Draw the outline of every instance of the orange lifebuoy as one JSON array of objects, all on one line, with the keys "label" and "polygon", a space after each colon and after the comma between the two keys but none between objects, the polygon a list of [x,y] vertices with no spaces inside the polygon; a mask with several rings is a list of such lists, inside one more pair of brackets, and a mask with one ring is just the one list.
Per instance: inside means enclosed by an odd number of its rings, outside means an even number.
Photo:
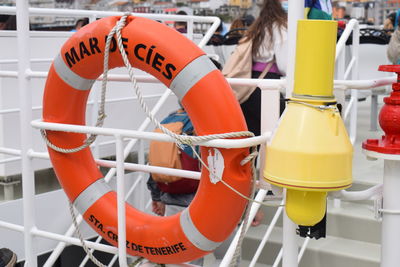
[{"label": "orange lifebuoy", "polygon": [[[122,31],[123,43],[132,65],[151,74],[174,91],[189,115],[198,135],[204,135],[248,130],[239,106],[227,82],[201,49],[181,34],[162,24],[148,19],[130,16]],[[203,168],[198,192],[189,207],[182,212],[173,216],[165,217],[154,216],[141,212],[130,206],[126,205],[127,235],[127,252],[132,255],[142,256],[152,261],[162,263],[177,263],[186,262],[203,256],[212,251],[227,238],[237,225],[242,215],[247,200],[245,200],[220,183],[211,183],[207,169]],[[106,36],[121,17],[108,17],[89,24],[69,38],[54,61],[50,69],[44,93],[43,114],[44,121],[68,124],[84,125],[87,98],[93,82],[103,71],[103,60]],[[59,181],[71,201],[97,233],[113,245],[117,245],[117,220],[116,193],[109,188],[97,166],[89,148],[70,154],[61,153],[49,148],[50,157]],[[243,194],[248,195],[250,191],[250,165],[241,166],[240,161],[248,155],[248,149],[242,149],[220,149],[225,165],[223,179]],[[83,134],[47,131],[47,139],[58,147],[68,148],[80,146],[87,136]],[[124,65],[115,44],[110,47],[109,67],[114,68]],[[210,149],[203,147],[200,151],[205,162]]]}]

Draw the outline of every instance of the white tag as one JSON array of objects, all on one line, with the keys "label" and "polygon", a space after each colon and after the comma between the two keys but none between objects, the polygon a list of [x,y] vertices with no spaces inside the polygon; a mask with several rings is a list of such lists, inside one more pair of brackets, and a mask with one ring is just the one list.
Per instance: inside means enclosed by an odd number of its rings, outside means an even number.
[{"label": "white tag", "polygon": [[210,172],[209,174],[211,183],[215,184],[221,180],[224,170],[224,159],[221,152],[218,149],[214,148],[209,150],[209,154],[207,158],[208,165]]}]

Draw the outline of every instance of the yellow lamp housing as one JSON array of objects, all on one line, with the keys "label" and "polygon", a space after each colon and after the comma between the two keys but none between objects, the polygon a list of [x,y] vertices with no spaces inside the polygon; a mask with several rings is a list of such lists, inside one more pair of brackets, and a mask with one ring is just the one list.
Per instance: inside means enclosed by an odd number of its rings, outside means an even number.
[{"label": "yellow lamp housing", "polygon": [[[325,215],[327,192],[348,188],[352,182],[352,161],[353,149],[343,122],[336,107],[333,92],[333,74],[337,23],[332,21],[301,20],[298,24],[294,98],[289,101],[278,127],[274,133],[266,150],[266,162],[264,172],[264,178],[271,184],[287,188],[286,201],[286,211],[289,217],[298,225],[311,226],[317,224]],[[329,78],[321,77],[325,75]]]}]

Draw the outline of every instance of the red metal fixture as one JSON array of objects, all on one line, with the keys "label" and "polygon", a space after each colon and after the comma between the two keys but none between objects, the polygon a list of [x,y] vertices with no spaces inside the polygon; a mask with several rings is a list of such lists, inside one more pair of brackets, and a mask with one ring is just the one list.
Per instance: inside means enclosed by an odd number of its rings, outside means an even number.
[{"label": "red metal fixture", "polygon": [[381,65],[379,68],[380,71],[393,72],[397,73],[397,82],[392,85],[392,92],[390,96],[383,99],[385,104],[382,108],[379,115],[379,123],[385,134],[381,139],[367,139],[364,143],[363,141],[362,147],[367,150],[385,154],[400,154],[400,65]]}]

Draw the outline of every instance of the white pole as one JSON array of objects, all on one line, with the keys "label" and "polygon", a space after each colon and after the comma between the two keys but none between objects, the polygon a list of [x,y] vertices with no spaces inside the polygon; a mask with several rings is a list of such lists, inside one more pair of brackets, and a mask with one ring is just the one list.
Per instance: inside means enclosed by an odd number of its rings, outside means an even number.
[{"label": "white pole", "polygon": [[[382,232],[381,255],[381,267],[389,267],[398,266],[400,259],[400,254],[398,250],[400,246],[400,214],[397,212],[391,213],[383,212],[382,221]],[[400,209],[399,191],[400,185],[400,160],[384,160],[383,197],[383,209],[386,210],[399,211]]]},{"label": "white pole", "polygon": [[286,74],[287,79],[286,96],[287,98],[291,97],[294,85],[295,58],[296,50],[297,23],[298,20],[304,18],[304,0],[289,0],[288,3],[288,54],[293,56],[288,56],[287,69],[287,76]]},{"label": "white pole", "polygon": [[[256,264],[258,259],[262,252],[263,248],[264,248],[267,241],[272,232],[272,231],[275,226],[277,221],[282,213],[283,207],[279,207],[276,212],[260,244],[258,247],[254,256],[250,263],[249,267],[254,267]],[[281,204],[283,204],[284,201],[283,200]]]},{"label": "white pole", "polygon": [[[296,231],[296,224],[292,221],[289,218],[286,213],[287,212],[284,212],[283,217],[283,246],[282,244],[283,252],[283,256],[282,267],[297,267],[298,265],[298,249]],[[285,194],[286,196],[286,191]]]},{"label": "white pole", "polygon": [[16,5],[18,7],[16,11],[17,19],[17,33],[18,55],[18,84],[20,103],[20,125],[21,141],[22,173],[23,206],[24,222],[24,232],[25,266],[32,267],[37,267],[37,259],[34,250],[34,238],[32,231],[35,227],[35,211],[34,203],[35,191],[34,176],[31,159],[28,154],[28,152],[32,147],[32,129],[30,123],[32,119],[32,107],[31,90],[29,87],[29,79],[26,71],[30,69],[30,58],[28,46],[29,42],[29,3],[25,0],[17,0]]},{"label": "white pole", "polygon": [[116,135],[116,151],[117,173],[117,199],[118,221],[118,250],[119,262],[120,266],[124,267],[128,266],[126,256],[126,220],[125,199],[124,178],[125,180],[124,173],[124,149],[122,137],[120,135]]},{"label": "white pole", "polygon": [[[298,259],[298,250],[296,232],[296,226],[287,216],[286,211],[283,216],[283,258],[282,267],[298,267],[297,257]],[[304,18],[304,0],[288,0],[289,7],[288,12],[288,55],[296,55],[297,20]],[[287,79],[286,98],[291,97],[294,86],[295,58],[294,56],[288,56],[287,71]]]},{"label": "white pole", "polygon": [[[230,266],[231,261],[233,257],[236,247],[238,243],[241,230],[243,226],[243,222],[238,229],[236,234],[219,266],[220,267],[225,267]],[[260,206],[260,204],[255,202],[254,201],[251,205],[249,216],[246,226],[245,232],[248,232],[247,231],[251,224]],[[257,194],[255,198],[256,201],[261,202],[263,201],[266,195],[267,191],[263,189],[260,189]]]},{"label": "white pole", "polygon": [[[358,104],[358,90],[351,90],[351,96],[354,100],[354,102],[351,110],[350,119],[350,140],[352,144],[355,144],[357,131],[357,126]],[[352,45],[353,47],[352,51],[352,55],[355,60],[354,66],[352,72],[352,80],[357,80],[359,76],[358,74],[359,72],[358,66],[359,60],[359,39],[360,35],[359,30],[359,26],[357,22],[354,26],[353,33]]]}]

